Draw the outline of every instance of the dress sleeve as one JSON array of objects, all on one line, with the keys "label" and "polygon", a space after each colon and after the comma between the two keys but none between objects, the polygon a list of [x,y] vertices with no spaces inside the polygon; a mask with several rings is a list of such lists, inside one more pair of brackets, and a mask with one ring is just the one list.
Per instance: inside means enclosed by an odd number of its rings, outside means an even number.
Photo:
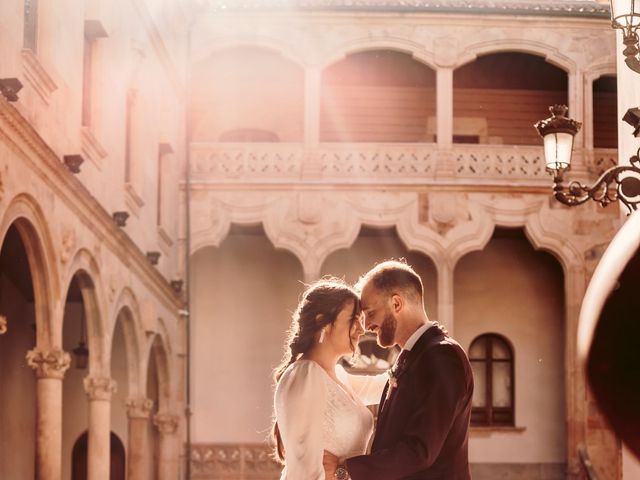
[{"label": "dress sleeve", "polygon": [[348,373],[339,363],[336,367],[336,373],[341,382],[350,387],[354,394],[366,405],[376,405],[380,403],[382,392],[388,380],[388,374],[385,372],[375,375],[358,375]]},{"label": "dress sleeve", "polygon": [[323,423],[326,406],[326,386],[321,367],[310,361],[301,361],[285,372],[277,386],[275,395],[276,405],[276,417],[284,448],[286,480],[325,480],[325,474],[323,464]]}]

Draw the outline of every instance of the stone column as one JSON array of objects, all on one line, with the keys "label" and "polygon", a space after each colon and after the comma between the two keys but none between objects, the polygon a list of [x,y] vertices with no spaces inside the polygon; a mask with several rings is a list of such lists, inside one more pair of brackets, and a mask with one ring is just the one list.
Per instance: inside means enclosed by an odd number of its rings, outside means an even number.
[{"label": "stone column", "polygon": [[71,359],[69,354],[60,349],[42,350],[37,347],[26,354],[27,364],[35,370],[37,379],[36,446],[36,480],[60,480],[62,471],[62,381],[65,371],[69,368]]},{"label": "stone column", "polygon": [[438,274],[437,282],[438,300],[437,321],[447,329],[452,337],[455,335],[454,330],[454,295],[453,268],[449,266],[447,261],[442,260],[436,263],[439,265],[437,270]]},{"label": "stone column", "polygon": [[305,87],[304,122],[304,139],[306,148],[314,148],[319,144],[320,130],[320,110],[321,88],[321,70],[317,67],[310,67],[305,70]]},{"label": "stone column", "polygon": [[[583,72],[579,70],[568,74],[568,98],[569,116],[582,122],[585,122],[585,77]],[[584,126],[574,139],[574,148],[584,148]]]},{"label": "stone column", "polygon": [[154,416],[154,424],[157,428],[159,436],[158,469],[158,480],[171,480],[179,478],[180,463],[180,454],[177,442],[176,433],[179,423],[179,417],[166,413],[161,413]]},{"label": "stone column", "polygon": [[443,180],[454,178],[453,142],[453,68],[450,66],[439,66],[437,70],[436,79],[437,139],[437,156],[436,177]]},{"label": "stone column", "polygon": [[565,339],[565,362],[567,429],[567,479],[574,480],[582,479],[582,470],[578,452],[579,447],[585,446],[586,440],[586,407],[587,401],[585,368],[579,360],[577,354],[577,331],[580,308],[586,287],[586,277],[584,269],[576,265],[571,265],[565,272],[565,308],[566,316]]},{"label": "stone column", "polygon": [[130,480],[147,480],[149,476],[147,459],[150,454],[147,438],[147,433],[150,414],[153,404],[152,400],[145,398],[130,399],[127,403],[128,427],[128,443],[127,478]]},{"label": "stone column", "polygon": [[88,459],[88,480],[109,480],[110,472],[110,405],[111,397],[116,389],[116,383],[110,377],[85,377],[84,382],[84,387],[89,399]]},{"label": "stone column", "polygon": [[453,127],[453,67],[438,67],[436,79],[436,94],[437,102],[436,106],[437,112],[437,143],[439,149],[448,149],[452,147]]}]

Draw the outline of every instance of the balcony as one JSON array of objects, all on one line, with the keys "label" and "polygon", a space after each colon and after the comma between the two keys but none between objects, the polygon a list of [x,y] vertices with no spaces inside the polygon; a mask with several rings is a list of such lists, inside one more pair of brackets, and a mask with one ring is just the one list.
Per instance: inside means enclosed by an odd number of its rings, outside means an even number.
[{"label": "balcony", "polygon": [[[395,144],[391,143],[322,143],[312,148],[299,143],[194,143],[191,148],[191,174],[193,183],[204,185],[281,185],[304,184],[416,186],[421,185],[443,185],[549,187],[550,178],[545,169],[542,146],[482,145],[456,144],[446,149],[432,143]],[[614,149],[582,150],[574,151],[575,175],[579,175],[581,170],[593,177],[616,162],[618,152]]]}]

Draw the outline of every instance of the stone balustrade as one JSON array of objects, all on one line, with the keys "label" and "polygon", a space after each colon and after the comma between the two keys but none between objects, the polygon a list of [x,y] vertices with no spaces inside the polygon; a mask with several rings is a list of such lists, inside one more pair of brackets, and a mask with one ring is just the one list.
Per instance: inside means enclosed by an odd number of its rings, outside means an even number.
[{"label": "stone balustrade", "polygon": [[[542,146],[489,145],[485,144],[455,144],[449,149],[438,148],[437,144],[422,143],[354,144],[321,144],[315,147],[309,147],[301,143],[199,143],[192,146],[191,174],[194,184],[286,184],[290,183],[377,184],[406,185],[448,183],[468,185],[478,184],[499,186],[516,184],[527,187],[547,187],[550,183],[550,177],[546,171]],[[588,173],[592,176],[613,164],[617,158],[617,150],[597,149],[584,152],[574,151],[574,164],[586,163]]]}]

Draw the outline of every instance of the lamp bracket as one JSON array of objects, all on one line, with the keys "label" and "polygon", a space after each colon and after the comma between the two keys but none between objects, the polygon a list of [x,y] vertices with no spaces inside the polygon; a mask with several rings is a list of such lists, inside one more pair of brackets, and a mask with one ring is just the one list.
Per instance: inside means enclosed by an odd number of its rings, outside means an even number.
[{"label": "lamp bracket", "polygon": [[636,32],[631,30],[625,30],[623,40],[623,44],[627,47],[623,50],[623,54],[625,57],[625,62],[628,67],[633,71],[640,74],[640,60],[637,55],[640,53],[639,46],[639,38]]},{"label": "lamp bracket", "polygon": [[640,201],[640,148],[630,159],[630,165],[622,165],[610,168],[604,172],[592,186],[585,185],[576,181],[571,182],[566,188],[562,185],[564,169],[554,170],[554,186],[555,198],[562,203],[569,206],[581,205],[591,199],[599,203],[604,207],[613,202],[619,200],[628,208],[629,214],[636,210]]}]

